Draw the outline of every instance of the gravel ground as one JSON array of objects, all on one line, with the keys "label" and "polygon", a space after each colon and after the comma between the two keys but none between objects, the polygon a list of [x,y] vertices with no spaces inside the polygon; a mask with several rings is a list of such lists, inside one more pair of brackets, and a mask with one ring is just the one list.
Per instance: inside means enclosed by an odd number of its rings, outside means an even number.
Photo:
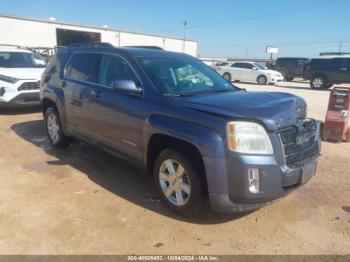
[{"label": "gravel ground", "polygon": [[[343,210],[343,206],[350,206],[350,144],[342,143],[324,143],[317,174],[308,184],[274,204],[248,214],[238,215],[227,215],[210,213],[191,219],[183,219],[175,215],[160,203],[150,182],[141,175],[139,170],[97,149],[82,143],[75,143],[65,150],[56,150],[50,147],[45,135],[41,114],[38,109],[5,111],[0,114],[0,142],[1,148],[0,169],[0,254],[178,254],[349,254],[350,246],[350,213]],[[307,84],[302,82],[281,83],[277,86],[261,86],[239,83],[238,86],[251,90],[290,92],[302,96],[309,103],[309,116],[323,120],[326,112],[329,91],[314,91],[309,89]]]}]

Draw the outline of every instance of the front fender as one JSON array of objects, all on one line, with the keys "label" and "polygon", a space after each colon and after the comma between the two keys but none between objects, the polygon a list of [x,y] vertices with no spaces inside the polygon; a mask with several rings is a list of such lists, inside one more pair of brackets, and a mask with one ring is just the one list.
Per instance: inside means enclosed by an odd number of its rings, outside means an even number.
[{"label": "front fender", "polygon": [[152,115],[146,122],[144,129],[143,138],[145,147],[144,150],[144,161],[147,161],[147,154],[148,142],[153,134],[158,134],[167,135],[187,142],[195,146],[199,151],[202,157],[204,164],[209,193],[227,193],[227,186],[228,182],[227,178],[226,159],[225,153],[226,143],[220,134],[207,126],[195,124],[187,121],[162,115]]},{"label": "front fender", "polygon": [[[225,143],[219,133],[214,130],[207,127],[203,125],[194,124],[185,120],[175,118],[162,115],[151,115],[147,120],[145,124],[143,135],[143,139],[144,145],[148,145],[148,142],[151,136],[155,134],[161,134],[166,135],[182,140],[191,144],[195,146],[199,151],[203,157],[224,157],[224,143]],[[147,150],[147,147],[144,149]]]}]

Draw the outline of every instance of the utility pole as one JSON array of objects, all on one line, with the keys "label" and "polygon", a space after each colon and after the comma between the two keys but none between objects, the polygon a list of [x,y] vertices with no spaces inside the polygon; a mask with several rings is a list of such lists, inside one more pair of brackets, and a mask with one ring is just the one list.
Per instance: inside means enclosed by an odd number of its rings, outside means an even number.
[{"label": "utility pole", "polygon": [[182,23],[184,27],[184,33],[183,42],[183,46],[182,50],[184,54],[185,52],[186,37],[187,29],[187,20],[184,20]]},{"label": "utility pole", "polygon": [[342,49],[342,41],[340,41],[339,46],[339,53],[341,53]]},{"label": "utility pole", "polygon": [[248,58],[248,47],[245,47],[245,58]]}]

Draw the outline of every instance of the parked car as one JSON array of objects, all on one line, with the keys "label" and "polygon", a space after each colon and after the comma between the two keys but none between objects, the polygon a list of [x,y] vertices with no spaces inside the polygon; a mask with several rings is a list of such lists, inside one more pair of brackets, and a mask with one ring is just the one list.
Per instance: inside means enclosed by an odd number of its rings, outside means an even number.
[{"label": "parked car", "polygon": [[334,56],[328,57],[324,56],[326,57],[321,57],[312,59],[310,63],[305,66],[305,73],[304,78],[310,80],[310,84],[311,88],[316,89],[326,89],[331,87],[335,84],[346,83],[350,83],[350,56]]},{"label": "parked car", "polygon": [[217,67],[217,71],[228,81],[237,81],[252,82],[256,82],[261,85],[269,84],[273,84],[279,81],[283,81],[283,76],[279,72],[272,70],[268,69],[265,65],[259,63],[253,62],[248,62],[242,61],[244,62],[235,62],[230,64],[226,66]]},{"label": "parked car", "polygon": [[294,78],[299,77],[303,77],[304,75],[304,68],[306,64],[311,60],[307,58],[297,57],[280,57],[279,59],[278,57],[273,67],[273,69],[281,73],[286,81],[292,81]]},{"label": "parked car", "polygon": [[177,213],[188,216],[198,214],[208,199],[212,210],[226,212],[238,212],[257,209],[285,195],[309,181],[315,172],[319,151],[319,122],[306,118],[306,102],[301,98],[288,93],[274,92],[247,92],[237,88],[205,64],[187,54],[147,49],[127,48],[78,48],[67,47],[58,51],[43,73],[41,84],[41,100],[48,137],[53,146],[60,147],[67,145],[72,137],[94,144],[111,153],[142,166],[153,179],[164,203]]},{"label": "parked car", "polygon": [[30,50],[21,47],[0,45],[0,107],[18,107],[40,105],[39,91],[39,81],[46,64],[45,60],[38,54]]}]

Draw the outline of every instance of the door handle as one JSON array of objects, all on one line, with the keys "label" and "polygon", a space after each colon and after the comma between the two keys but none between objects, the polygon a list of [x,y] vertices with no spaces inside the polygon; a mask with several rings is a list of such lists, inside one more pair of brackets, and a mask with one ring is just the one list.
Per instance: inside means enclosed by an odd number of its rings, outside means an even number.
[{"label": "door handle", "polygon": [[101,97],[102,93],[100,90],[93,90],[95,89],[91,90],[90,94],[93,96],[97,97],[97,98]]}]

